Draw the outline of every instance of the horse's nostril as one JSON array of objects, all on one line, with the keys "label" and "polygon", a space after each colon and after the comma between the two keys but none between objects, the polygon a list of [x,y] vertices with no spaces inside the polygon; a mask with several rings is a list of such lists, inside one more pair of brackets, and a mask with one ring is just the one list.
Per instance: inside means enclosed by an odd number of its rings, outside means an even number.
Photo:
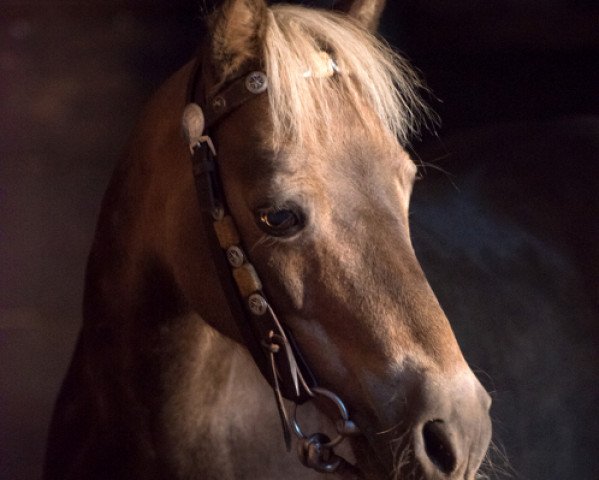
[{"label": "horse's nostril", "polygon": [[456,468],[456,458],[452,448],[444,425],[442,421],[437,420],[426,423],[423,428],[423,435],[425,450],[432,463],[444,473],[449,474]]}]

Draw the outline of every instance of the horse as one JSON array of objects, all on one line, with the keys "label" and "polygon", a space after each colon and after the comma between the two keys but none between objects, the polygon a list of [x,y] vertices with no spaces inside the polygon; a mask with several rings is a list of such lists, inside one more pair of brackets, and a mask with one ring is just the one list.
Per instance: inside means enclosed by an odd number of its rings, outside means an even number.
[{"label": "horse", "polygon": [[[105,194],[87,267],[82,329],[52,417],[44,470],[44,479],[278,479],[321,478],[329,473],[348,479],[420,478],[475,479],[491,438],[490,398],[464,359],[448,321],[423,274],[410,240],[409,199],[418,168],[406,152],[408,140],[427,115],[418,94],[420,82],[407,63],[374,35],[385,3],[380,0],[339,1],[329,10],[284,5],[268,6],[265,0],[227,0],[211,15],[196,58],[168,79],[149,102]],[[300,461],[287,454],[294,442]]]}]

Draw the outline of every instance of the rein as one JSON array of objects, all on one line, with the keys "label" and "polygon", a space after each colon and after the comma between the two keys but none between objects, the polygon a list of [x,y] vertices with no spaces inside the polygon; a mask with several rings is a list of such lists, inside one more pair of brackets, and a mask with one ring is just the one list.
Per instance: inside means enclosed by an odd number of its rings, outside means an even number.
[{"label": "rein", "polygon": [[[257,273],[250,260],[227,204],[216,159],[217,151],[210,136],[210,128],[214,127],[225,117],[255,96],[264,94],[268,89],[268,77],[261,71],[252,71],[237,78],[207,98],[202,80],[201,62],[199,58],[191,78],[189,92],[182,120],[183,132],[189,145],[198,200],[203,212],[202,219],[222,288],[228,301],[228,306],[247,347],[259,369],[273,390],[282,426],[286,447],[290,452],[292,432],[298,439],[298,456],[304,465],[323,473],[330,473],[356,470],[346,460],[335,454],[333,449],[348,436],[360,434],[357,426],[351,421],[345,404],[335,393],[317,386],[316,379],[305,362],[290,330],[280,322],[270,303]],[[336,423],[337,437],[332,439],[323,433],[305,434],[296,418],[296,406],[319,396],[326,398],[338,408],[339,418]],[[291,416],[287,410],[284,398],[296,403]]]}]

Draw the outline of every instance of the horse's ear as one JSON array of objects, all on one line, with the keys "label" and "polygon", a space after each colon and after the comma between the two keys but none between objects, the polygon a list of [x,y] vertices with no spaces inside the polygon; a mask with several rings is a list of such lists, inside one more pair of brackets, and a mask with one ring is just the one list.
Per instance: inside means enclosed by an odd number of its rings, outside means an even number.
[{"label": "horse's ear", "polygon": [[370,31],[374,31],[377,29],[382,12],[386,3],[386,0],[336,0],[333,6],[333,9],[345,12]]},{"label": "horse's ear", "polygon": [[218,81],[224,80],[249,61],[260,57],[260,48],[264,33],[267,13],[267,5],[265,0],[225,0],[222,4],[213,14],[209,21],[211,41],[210,47],[212,64]]}]

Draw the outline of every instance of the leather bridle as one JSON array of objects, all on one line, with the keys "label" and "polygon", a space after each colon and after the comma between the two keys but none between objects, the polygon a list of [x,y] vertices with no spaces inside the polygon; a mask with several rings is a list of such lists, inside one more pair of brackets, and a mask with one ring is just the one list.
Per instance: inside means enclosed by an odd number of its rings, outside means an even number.
[{"label": "leather bridle", "polygon": [[[227,204],[216,160],[216,149],[210,136],[210,130],[229,114],[251,99],[268,91],[268,78],[261,70],[251,70],[229,82],[212,95],[207,95],[203,78],[201,56],[198,56],[188,92],[188,102],[183,115],[183,132],[189,144],[198,199],[203,212],[202,218],[221,285],[227,299],[229,308],[245,344],[262,374],[273,388],[288,452],[291,447],[292,431],[298,438],[298,453],[303,465],[323,473],[355,471],[355,467],[334,453],[333,448],[343,441],[345,437],[359,434],[359,430],[351,420],[345,404],[335,393],[317,386],[317,381],[303,358],[291,332],[277,317],[257,273],[250,260]],[[333,439],[322,433],[305,435],[295,417],[296,406],[318,396],[324,397],[336,405],[340,416],[336,423],[337,437]],[[296,403],[290,416],[283,398]]]}]

